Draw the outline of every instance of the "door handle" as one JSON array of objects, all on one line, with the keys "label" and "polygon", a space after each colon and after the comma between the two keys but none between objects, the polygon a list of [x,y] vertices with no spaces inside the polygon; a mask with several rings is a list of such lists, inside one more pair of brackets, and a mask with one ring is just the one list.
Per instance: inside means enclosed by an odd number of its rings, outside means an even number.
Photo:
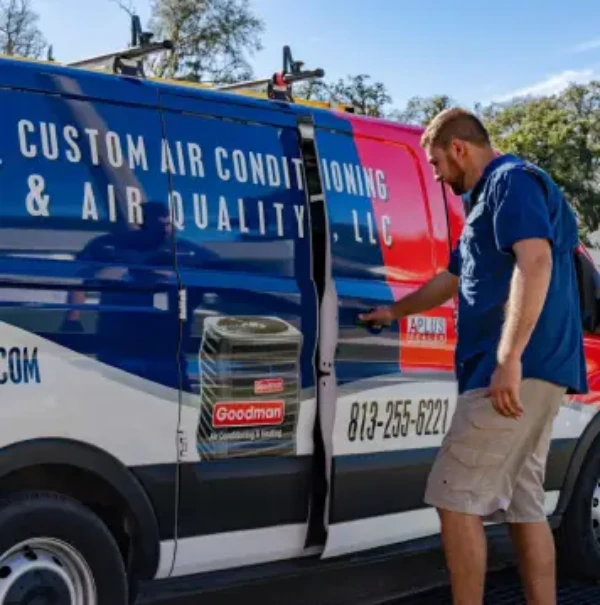
[{"label": "door handle", "polygon": [[[356,320],[356,325],[363,327],[372,334],[377,335],[381,333],[385,327],[389,327],[388,325],[380,324],[373,321],[366,321],[357,316],[355,322]],[[367,312],[370,312],[374,309],[371,309]]]}]

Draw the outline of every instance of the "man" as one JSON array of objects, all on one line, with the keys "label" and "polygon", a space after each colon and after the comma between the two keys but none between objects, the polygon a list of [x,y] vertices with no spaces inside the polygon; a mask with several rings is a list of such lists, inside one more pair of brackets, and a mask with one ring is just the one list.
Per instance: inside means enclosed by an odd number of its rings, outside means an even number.
[{"label": "man", "polygon": [[380,308],[360,318],[379,325],[433,308],[458,294],[456,367],[459,395],[456,411],[428,479],[424,502],[438,509],[455,605],[481,605],[483,598],[486,564],[486,543],[482,520],[509,522],[529,605],[554,605],[556,601],[554,544],[544,509],[544,476],[553,420],[566,392],[587,392],[587,385],[577,285],[573,256],[578,240],[576,220],[558,187],[544,171],[514,156],[495,154],[485,128],[476,116],[458,108],[440,112],[427,128],[421,140],[437,181],[444,180],[458,196],[469,193],[469,212],[458,246],[452,253],[448,269],[391,307]]}]

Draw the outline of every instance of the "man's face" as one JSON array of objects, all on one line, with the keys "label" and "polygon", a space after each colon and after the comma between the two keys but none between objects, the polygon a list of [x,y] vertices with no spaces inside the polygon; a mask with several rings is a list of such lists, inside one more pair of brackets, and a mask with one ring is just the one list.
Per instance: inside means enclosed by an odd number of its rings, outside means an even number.
[{"label": "man's face", "polygon": [[426,150],[428,161],[433,169],[435,180],[446,182],[455,195],[462,195],[468,191],[465,185],[465,172],[461,165],[460,159],[463,155],[463,149],[454,142],[446,149],[436,146],[431,147]]}]

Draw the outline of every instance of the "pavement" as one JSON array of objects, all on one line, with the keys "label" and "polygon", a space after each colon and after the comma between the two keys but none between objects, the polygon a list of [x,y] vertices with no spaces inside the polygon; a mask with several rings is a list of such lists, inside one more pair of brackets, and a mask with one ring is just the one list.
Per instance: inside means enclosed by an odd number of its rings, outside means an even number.
[{"label": "pavement", "polygon": [[[485,605],[526,605],[517,574],[513,567],[503,571],[489,574],[486,587]],[[558,585],[558,605],[598,605],[600,601],[600,586],[595,586],[572,580],[560,579]],[[451,595],[447,586],[418,593],[412,596],[392,601],[387,605],[452,605]]]}]

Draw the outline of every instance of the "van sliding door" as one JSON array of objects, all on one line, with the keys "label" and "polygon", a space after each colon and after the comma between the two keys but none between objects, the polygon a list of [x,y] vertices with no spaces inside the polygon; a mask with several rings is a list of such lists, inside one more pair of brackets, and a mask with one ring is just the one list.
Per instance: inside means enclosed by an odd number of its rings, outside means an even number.
[{"label": "van sliding door", "polygon": [[176,242],[176,262],[182,290],[181,357],[181,453],[178,541],[175,575],[288,559],[305,554],[312,470],[315,382],[314,360],[317,334],[317,296],[312,274],[311,236],[296,124],[293,114],[240,98],[215,104],[213,92],[206,97],[164,94],[161,101],[165,131],[165,157],[171,177],[171,203]]}]

